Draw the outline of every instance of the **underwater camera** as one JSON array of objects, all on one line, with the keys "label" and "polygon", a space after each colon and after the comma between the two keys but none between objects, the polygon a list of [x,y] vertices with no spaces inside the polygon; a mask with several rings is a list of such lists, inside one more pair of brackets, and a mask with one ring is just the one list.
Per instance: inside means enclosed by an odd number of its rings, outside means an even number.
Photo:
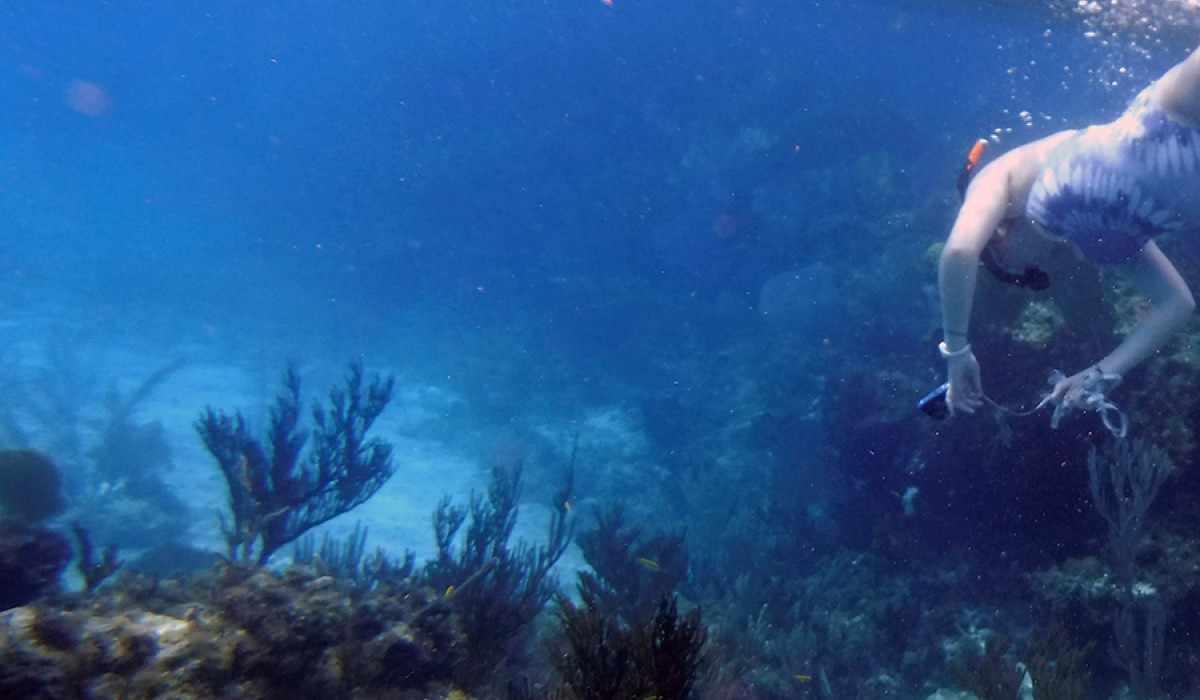
[{"label": "underwater camera", "polygon": [[942,420],[948,417],[950,412],[947,402],[947,394],[950,382],[946,382],[930,392],[919,401],[917,405],[919,409],[935,420]]}]

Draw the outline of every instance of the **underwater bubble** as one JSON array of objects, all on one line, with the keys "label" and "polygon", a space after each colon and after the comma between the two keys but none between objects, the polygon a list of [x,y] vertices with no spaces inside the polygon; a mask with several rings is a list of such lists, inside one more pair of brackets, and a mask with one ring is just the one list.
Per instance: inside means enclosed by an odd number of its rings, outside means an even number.
[{"label": "underwater bubble", "polygon": [[66,96],[67,103],[70,108],[89,117],[101,117],[108,113],[112,106],[112,98],[106,89],[97,83],[79,80],[74,80],[68,85]]},{"label": "underwater bubble", "polygon": [[759,293],[758,310],[763,320],[777,329],[816,335],[823,334],[834,315],[832,311],[839,297],[835,274],[831,267],[822,263],[815,263],[800,269],[784,271],[773,276],[764,283]]}]

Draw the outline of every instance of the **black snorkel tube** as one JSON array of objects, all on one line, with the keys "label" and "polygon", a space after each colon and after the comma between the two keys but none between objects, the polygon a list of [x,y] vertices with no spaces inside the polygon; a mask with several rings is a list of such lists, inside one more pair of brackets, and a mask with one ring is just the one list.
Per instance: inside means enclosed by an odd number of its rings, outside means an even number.
[{"label": "black snorkel tube", "polygon": [[[1010,269],[1005,266],[997,250],[990,241],[985,247],[980,259],[981,263],[995,278],[1004,283],[1037,291],[1046,290],[1050,285],[1050,276],[1038,266],[1028,266],[1019,272]],[[961,200],[965,200],[965,195],[987,143],[987,139],[979,139],[970,150],[965,163],[957,178],[957,185]]]},{"label": "black snorkel tube", "polygon": [[1023,271],[1019,273],[1013,271],[1004,266],[995,250],[990,243],[984,248],[980,259],[985,268],[999,281],[1015,286],[1028,288],[1034,291],[1041,291],[1050,287],[1050,277],[1045,271],[1038,267],[1033,265],[1025,267]]}]

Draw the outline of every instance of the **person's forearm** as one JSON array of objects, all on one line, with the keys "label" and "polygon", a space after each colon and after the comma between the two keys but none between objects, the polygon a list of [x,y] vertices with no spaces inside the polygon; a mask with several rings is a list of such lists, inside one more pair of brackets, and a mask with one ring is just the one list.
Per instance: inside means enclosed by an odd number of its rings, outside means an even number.
[{"label": "person's forearm", "polygon": [[939,287],[942,311],[944,339],[949,350],[954,351],[968,344],[967,336],[978,268],[978,255],[968,251],[947,246],[942,253],[939,266]]},{"label": "person's forearm", "polygon": [[1095,365],[1103,372],[1123,375],[1130,369],[1152,355],[1168,341],[1191,317],[1194,310],[1194,304],[1189,298],[1185,299],[1179,298],[1160,305],[1154,305],[1146,316],[1138,325],[1111,353]]},{"label": "person's forearm", "polygon": [[1154,242],[1149,241],[1135,260],[1123,270],[1127,278],[1137,292],[1151,302],[1150,309],[1137,326],[1112,353],[1096,364],[1102,372],[1121,374],[1147,358],[1163,346],[1190,317],[1196,306],[1192,293],[1178,271]]}]

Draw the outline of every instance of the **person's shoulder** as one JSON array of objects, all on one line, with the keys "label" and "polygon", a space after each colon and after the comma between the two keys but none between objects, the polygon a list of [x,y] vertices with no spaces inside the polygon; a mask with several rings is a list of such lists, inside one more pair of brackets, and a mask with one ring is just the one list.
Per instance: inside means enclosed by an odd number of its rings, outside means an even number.
[{"label": "person's shoulder", "polygon": [[1054,151],[1066,142],[1079,134],[1079,130],[1071,130],[1061,131],[1015,148],[1002,156],[998,161],[1005,161],[1003,169],[1013,172],[1023,172],[1032,173],[1041,169]]},{"label": "person's shoulder", "polygon": [[1050,135],[1012,149],[1002,155],[982,169],[972,183],[969,191],[1002,199],[1009,202],[1009,216],[1020,215],[1013,207],[1023,208],[1025,199],[1034,180],[1044,168],[1057,147],[1077,134],[1078,130],[1067,130]]},{"label": "person's shoulder", "polygon": [[1043,156],[1056,148],[1069,139],[1079,134],[1081,130],[1075,129],[1068,129],[1042,138],[1032,142],[1021,148],[1028,149],[1029,154],[1034,155],[1039,154]]},{"label": "person's shoulder", "polygon": [[1010,170],[1014,168],[1018,168],[1031,162],[1043,161],[1047,155],[1066,140],[1078,134],[1079,130],[1072,129],[1058,132],[1008,150],[988,165],[994,170]]}]

